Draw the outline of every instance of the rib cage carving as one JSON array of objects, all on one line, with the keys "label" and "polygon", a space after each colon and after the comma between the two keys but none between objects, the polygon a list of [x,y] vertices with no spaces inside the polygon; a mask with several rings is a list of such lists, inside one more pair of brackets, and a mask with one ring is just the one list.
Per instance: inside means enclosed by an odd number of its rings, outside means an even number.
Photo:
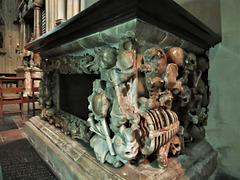
[{"label": "rib cage carving", "polygon": [[[159,150],[159,148],[165,145],[178,133],[179,129],[179,122],[176,113],[170,110],[156,109],[148,111],[145,111],[141,113],[142,117],[143,117],[140,122],[140,128],[142,132],[143,137],[144,137],[148,138],[143,142],[144,146],[141,151],[143,155],[149,155]],[[151,142],[149,147],[145,142],[149,139],[150,143]]]}]

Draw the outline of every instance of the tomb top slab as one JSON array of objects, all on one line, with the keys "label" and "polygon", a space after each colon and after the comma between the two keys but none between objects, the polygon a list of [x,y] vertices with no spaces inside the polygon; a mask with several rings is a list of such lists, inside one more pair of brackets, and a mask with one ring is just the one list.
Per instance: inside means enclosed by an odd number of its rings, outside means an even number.
[{"label": "tomb top slab", "polygon": [[[105,30],[118,25],[134,20],[146,23],[174,35],[179,38],[192,44],[204,50],[208,50],[212,46],[221,41],[221,37],[220,37],[205,25],[172,0],[150,0],[152,1],[138,0],[129,1],[127,0],[116,1],[108,0],[101,0],[57,27],[45,34],[26,46],[25,48],[35,53],[40,52],[55,48],[76,40]],[[136,31],[141,31],[142,29],[135,26]]]}]

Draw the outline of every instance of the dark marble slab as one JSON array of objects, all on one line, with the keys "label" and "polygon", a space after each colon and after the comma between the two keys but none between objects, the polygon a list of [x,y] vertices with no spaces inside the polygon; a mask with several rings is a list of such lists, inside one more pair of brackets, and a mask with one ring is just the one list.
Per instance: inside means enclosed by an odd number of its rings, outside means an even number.
[{"label": "dark marble slab", "polygon": [[221,41],[221,37],[219,36],[184,9],[172,0],[130,0],[101,0],[96,3],[70,19],[39,38],[26,46],[25,48],[34,52],[38,52],[50,49],[72,41],[79,38],[95,33],[134,19],[139,19],[171,33],[200,47],[207,50],[212,46]]}]

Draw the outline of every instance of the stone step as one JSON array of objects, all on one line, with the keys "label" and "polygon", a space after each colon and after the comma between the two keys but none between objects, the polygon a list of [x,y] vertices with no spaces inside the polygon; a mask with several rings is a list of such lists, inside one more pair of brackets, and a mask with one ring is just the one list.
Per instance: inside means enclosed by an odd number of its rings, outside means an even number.
[{"label": "stone step", "polygon": [[41,120],[39,116],[35,116],[28,121],[25,125],[24,130],[30,140],[36,149],[45,159],[48,163],[62,179],[127,179],[153,180],[158,179],[162,180],[185,179],[193,179],[195,180],[208,179],[216,168],[217,160],[217,154],[206,140],[204,140],[199,143],[187,148],[184,155],[180,155],[176,158],[173,157],[169,158],[169,164],[167,168],[163,169],[157,168],[157,163],[154,161],[150,163],[143,163],[137,166],[135,165],[127,164],[120,168],[115,168],[107,164],[100,164],[96,159],[93,151],[88,144],[71,138],[63,134],[59,129],[45,121]]}]

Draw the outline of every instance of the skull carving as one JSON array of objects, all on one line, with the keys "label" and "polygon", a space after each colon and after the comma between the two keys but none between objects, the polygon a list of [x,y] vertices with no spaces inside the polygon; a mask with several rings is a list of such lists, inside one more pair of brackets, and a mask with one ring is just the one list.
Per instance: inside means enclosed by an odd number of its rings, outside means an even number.
[{"label": "skull carving", "polygon": [[197,110],[195,109],[189,109],[188,112],[189,117],[189,121],[193,123],[194,124],[198,124],[198,119]]},{"label": "skull carving", "polygon": [[191,98],[191,91],[189,87],[184,85],[183,86],[183,92],[178,96],[180,101],[180,106],[183,107],[187,106],[187,105],[189,102]]},{"label": "skull carving", "polygon": [[108,69],[114,66],[116,62],[116,52],[115,48],[114,48],[107,46],[102,48],[98,51],[97,56],[97,58],[99,66],[105,69]]},{"label": "skull carving", "polygon": [[175,136],[171,139],[170,144],[170,152],[174,155],[178,155],[180,153],[181,149],[181,144],[180,140],[178,136]]},{"label": "skull carving", "polygon": [[201,72],[205,72],[208,68],[209,70],[209,64],[207,60],[208,59],[202,58],[198,58],[198,62],[197,67]]},{"label": "skull carving", "polygon": [[119,157],[120,157],[121,161],[126,161],[132,159],[134,159],[138,153],[138,149],[139,145],[136,140],[134,131],[130,128],[126,128],[122,133],[121,135],[119,134],[118,134],[113,138],[113,142],[114,148]]},{"label": "skull carving", "polygon": [[185,68],[191,72],[194,70],[195,70],[195,69],[197,65],[196,57],[193,53],[189,53],[188,52],[187,57],[184,62],[185,64]]}]

